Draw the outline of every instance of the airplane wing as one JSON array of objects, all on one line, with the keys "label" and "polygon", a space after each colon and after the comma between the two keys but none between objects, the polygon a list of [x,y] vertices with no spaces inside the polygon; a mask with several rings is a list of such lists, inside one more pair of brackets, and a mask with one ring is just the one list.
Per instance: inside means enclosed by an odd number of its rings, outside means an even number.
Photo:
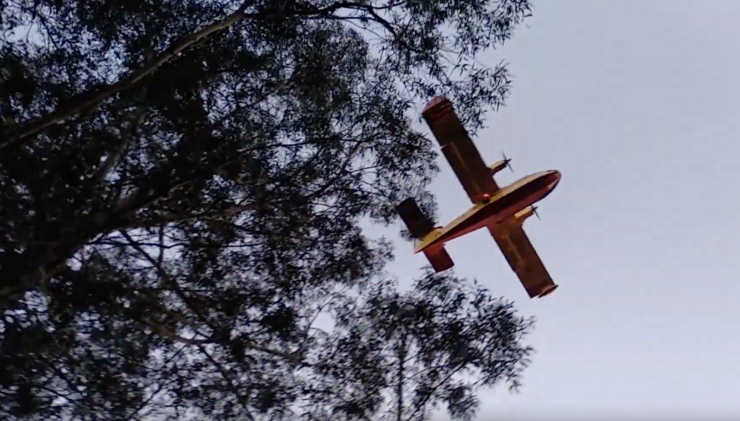
[{"label": "airplane wing", "polygon": [[494,194],[499,188],[493,178],[490,170],[485,164],[478,150],[457,116],[450,101],[443,97],[436,97],[425,108],[422,115],[441,147],[442,152],[450,164],[463,187],[473,203],[478,203],[486,197]]},{"label": "airplane wing", "polygon": [[530,298],[542,297],[552,292],[557,286],[553,281],[523,229],[521,224],[512,225],[508,224],[498,224],[487,227],[513,270],[521,281]]}]

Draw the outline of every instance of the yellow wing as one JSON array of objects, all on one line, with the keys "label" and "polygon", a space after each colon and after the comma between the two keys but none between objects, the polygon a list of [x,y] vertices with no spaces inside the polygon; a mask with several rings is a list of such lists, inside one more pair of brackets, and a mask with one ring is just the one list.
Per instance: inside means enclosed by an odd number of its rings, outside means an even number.
[{"label": "yellow wing", "polygon": [[485,197],[493,195],[499,188],[493,179],[491,171],[485,164],[478,150],[457,116],[450,101],[443,97],[437,97],[428,104],[422,114],[430,129],[440,145],[442,152],[450,164],[463,187],[473,203],[480,203]]},{"label": "yellow wing", "polygon": [[555,290],[557,286],[553,281],[523,229],[521,224],[504,224],[489,225],[489,230],[513,270],[517,275],[528,294],[530,298],[537,297],[541,298]]}]

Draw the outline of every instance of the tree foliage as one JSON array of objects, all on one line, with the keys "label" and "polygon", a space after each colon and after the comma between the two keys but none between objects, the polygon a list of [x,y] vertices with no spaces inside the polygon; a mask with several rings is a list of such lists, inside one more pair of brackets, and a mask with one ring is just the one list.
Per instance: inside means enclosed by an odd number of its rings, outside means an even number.
[{"label": "tree foliage", "polygon": [[426,188],[435,172],[433,144],[412,125],[407,113],[418,100],[447,94],[471,131],[480,128],[485,110],[502,104],[509,87],[506,69],[481,67],[475,55],[505,41],[530,10],[527,0],[348,1],[318,0],[235,1],[231,0],[1,0],[0,5],[0,305],[0,417],[7,419],[144,419],[155,415],[225,420],[310,419],[370,419],[423,420],[436,405],[446,405],[453,417],[466,419],[476,410],[475,388],[508,381],[514,387],[531,351],[519,341],[530,325],[509,306],[466,280],[423,274],[409,293],[399,293],[382,268],[393,257],[387,240],[368,238],[358,225],[362,219],[386,226],[395,220],[393,205],[412,194],[432,213],[435,201]]}]

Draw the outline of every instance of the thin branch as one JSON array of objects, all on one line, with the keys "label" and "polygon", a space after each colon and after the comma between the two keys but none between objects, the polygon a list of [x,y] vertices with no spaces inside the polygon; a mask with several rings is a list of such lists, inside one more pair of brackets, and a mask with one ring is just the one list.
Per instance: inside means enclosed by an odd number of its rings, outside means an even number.
[{"label": "thin branch", "polygon": [[97,184],[105,179],[106,176],[116,167],[126,154],[128,148],[137,134],[138,128],[149,112],[145,109],[140,109],[137,115],[131,123],[131,126],[128,134],[121,139],[119,144],[114,146],[107,156],[105,161],[92,177],[94,184]]},{"label": "thin branch", "polygon": [[[96,104],[104,99],[130,87],[155,71],[164,64],[187,49],[203,41],[211,35],[228,28],[236,23],[245,19],[261,19],[280,14],[285,14],[283,10],[271,9],[254,14],[245,14],[249,2],[245,2],[238,10],[222,20],[212,24],[184,38],[173,44],[162,53],[147,64],[115,83],[103,86],[93,90],[87,91],[73,98],[66,104],[45,115],[32,120],[7,134],[0,144],[0,150],[36,135],[52,125],[61,122],[75,114]],[[323,8],[309,7],[303,10],[290,10],[292,14],[306,17],[314,15],[328,17],[332,13],[344,8],[355,8],[364,10],[376,16],[374,7],[354,2],[338,2]]]},{"label": "thin branch", "polygon": [[180,336],[165,326],[157,322],[151,320],[141,316],[137,321],[149,328],[156,333],[172,341],[187,345],[196,346],[208,343],[212,343],[214,342],[211,338],[203,339],[191,339]]},{"label": "thin branch", "polygon": [[[121,235],[129,241],[130,245],[140,253],[157,271],[163,279],[171,286],[178,297],[187,304],[189,300],[177,283],[156,260],[139,245],[129,234],[124,231],[120,231]],[[191,345],[198,345],[215,342],[212,339],[198,340],[183,338],[161,325],[142,319],[143,322],[147,323],[147,326],[171,340]],[[274,355],[296,363],[300,363],[300,356],[251,343],[246,343],[245,348]]]},{"label": "thin branch", "polygon": [[254,421],[254,418],[251,414],[247,407],[248,398],[246,398],[240,393],[240,389],[234,383],[235,378],[231,372],[223,367],[224,366],[214,358],[210,354],[205,348],[202,344],[199,348],[202,354],[204,354],[209,361],[214,365],[219,372],[223,378],[228,384],[237,397],[239,397],[238,401],[240,405],[243,409],[248,419]]},{"label": "thin branch", "polygon": [[[141,402],[139,406],[124,420],[129,421],[133,419],[139,412],[152,402],[157,395],[165,388],[164,382],[160,382],[156,390],[152,392],[149,398]],[[171,355],[165,360],[163,365],[165,366],[175,359],[186,347],[181,347]]]},{"label": "thin branch", "polygon": [[118,227],[118,229],[127,229],[144,228],[159,227],[174,223],[183,222],[196,219],[206,219],[227,218],[247,211],[256,210],[259,206],[255,204],[247,204],[249,205],[232,206],[224,210],[219,211],[215,211],[194,215],[179,215],[168,213],[162,213],[154,217],[141,219],[131,219],[123,226]]},{"label": "thin branch", "polygon": [[405,374],[404,370],[407,339],[407,335],[405,331],[403,331],[398,350],[398,381],[396,393],[397,395],[397,412],[396,417],[397,421],[403,421],[404,397],[404,388]]},{"label": "thin branch", "polygon": [[433,386],[426,396],[419,402],[411,415],[406,419],[409,421],[413,421],[414,418],[421,410],[422,414],[424,410],[425,410],[430,398],[436,393],[439,387],[447,383],[453,376],[459,372],[462,366],[458,366],[449,372],[443,379]]},{"label": "thin branch", "polygon": [[240,21],[248,16],[244,11],[246,1],[244,6],[224,19],[209,26],[175,43],[148,64],[115,83],[104,86],[96,90],[88,91],[72,99],[67,105],[29,122],[7,137],[0,145],[0,150],[16,142],[22,141],[29,137],[36,135],[53,124],[60,122],[76,113],[97,103],[133,85],[156,70],[165,63],[178,54],[197,43],[201,42],[212,34],[225,29]]}]

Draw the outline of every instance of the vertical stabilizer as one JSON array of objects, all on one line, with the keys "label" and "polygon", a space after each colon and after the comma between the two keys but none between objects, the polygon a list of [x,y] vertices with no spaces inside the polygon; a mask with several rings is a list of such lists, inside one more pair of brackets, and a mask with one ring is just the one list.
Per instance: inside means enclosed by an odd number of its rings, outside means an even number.
[{"label": "vertical stabilizer", "polygon": [[[409,198],[400,203],[396,208],[401,218],[404,222],[409,232],[416,240],[414,243],[416,249],[419,240],[423,238],[435,230],[433,223],[425,216],[413,198]],[[436,272],[444,271],[454,266],[454,262],[446,251],[443,246],[439,245],[429,249],[421,249]]]}]

